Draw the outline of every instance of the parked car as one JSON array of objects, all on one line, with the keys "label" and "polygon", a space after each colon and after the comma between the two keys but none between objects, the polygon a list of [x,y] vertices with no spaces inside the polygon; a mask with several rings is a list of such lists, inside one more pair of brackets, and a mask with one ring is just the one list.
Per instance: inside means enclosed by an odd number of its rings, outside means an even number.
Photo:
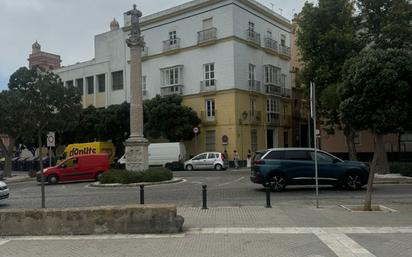
[{"label": "parked car", "polygon": [[1,200],[9,198],[9,189],[6,183],[2,181],[0,181],[0,200]]},{"label": "parked car", "polygon": [[[269,183],[272,190],[277,191],[282,191],[288,185],[311,185],[315,184],[314,149],[308,148],[275,148],[256,152],[254,158],[251,170],[251,181],[255,183],[265,185]],[[351,190],[358,190],[367,183],[369,173],[369,169],[367,165],[363,163],[354,161],[344,161],[336,157],[329,153],[320,150],[317,152],[318,168],[318,178],[319,184],[323,184],[332,185],[338,187],[344,187]]]},{"label": "parked car", "polygon": [[198,154],[198,155],[185,162],[184,165],[185,170],[204,169],[211,169],[220,170],[225,169],[227,168],[224,161],[224,157],[222,153],[216,152],[206,152],[204,153]]},{"label": "parked car", "polygon": [[[186,153],[186,149],[184,144],[180,142],[172,142],[170,143],[153,143],[148,146],[148,151],[149,157],[148,155],[149,166],[161,166],[167,168],[171,170],[183,170],[183,164],[180,164],[180,161],[185,159]],[[117,168],[124,168],[126,163],[126,157],[124,154],[117,162]]]},{"label": "parked car", "polygon": [[[44,177],[48,184],[55,184],[59,182],[83,180],[99,180],[102,174],[107,171],[110,167],[109,159],[107,154],[97,154],[95,155],[82,155],[69,158],[63,161],[56,166],[44,169]],[[39,171],[37,174],[37,181],[40,182],[41,180],[41,174]]]}]

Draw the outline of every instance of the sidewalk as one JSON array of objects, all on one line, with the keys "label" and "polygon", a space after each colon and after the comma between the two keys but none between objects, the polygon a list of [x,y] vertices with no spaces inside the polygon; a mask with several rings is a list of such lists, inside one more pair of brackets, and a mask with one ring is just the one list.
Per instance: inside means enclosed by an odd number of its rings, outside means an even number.
[{"label": "sidewalk", "polygon": [[3,180],[4,181],[8,184],[18,183],[22,182],[31,181],[35,181],[35,178],[32,178],[27,175],[27,172],[12,172],[12,177],[8,178],[9,177],[4,177]]}]

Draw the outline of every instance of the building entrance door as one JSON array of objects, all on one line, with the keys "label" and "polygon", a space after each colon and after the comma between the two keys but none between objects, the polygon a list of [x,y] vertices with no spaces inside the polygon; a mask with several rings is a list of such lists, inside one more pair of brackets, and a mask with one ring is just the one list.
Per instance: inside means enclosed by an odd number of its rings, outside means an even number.
[{"label": "building entrance door", "polygon": [[274,146],[274,133],[273,129],[267,129],[267,148],[273,148]]}]

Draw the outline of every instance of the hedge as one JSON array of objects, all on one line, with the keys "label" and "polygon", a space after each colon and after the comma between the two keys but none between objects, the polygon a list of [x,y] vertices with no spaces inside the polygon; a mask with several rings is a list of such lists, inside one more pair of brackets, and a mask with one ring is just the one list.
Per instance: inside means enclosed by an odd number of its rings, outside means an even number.
[{"label": "hedge", "polygon": [[170,180],[173,178],[173,173],[167,169],[158,167],[156,168],[149,168],[148,170],[141,172],[130,171],[124,170],[120,170],[112,169],[107,172],[103,173],[99,183],[106,184],[116,183],[125,184],[135,183],[148,182],[156,182]]}]

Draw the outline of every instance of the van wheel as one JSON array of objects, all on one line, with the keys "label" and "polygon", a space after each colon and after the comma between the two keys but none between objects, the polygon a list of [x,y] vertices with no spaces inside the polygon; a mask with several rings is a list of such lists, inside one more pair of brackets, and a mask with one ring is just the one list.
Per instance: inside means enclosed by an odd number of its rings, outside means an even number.
[{"label": "van wheel", "polygon": [[102,173],[101,171],[97,173],[96,177],[96,181],[100,181],[102,176],[103,172]]},{"label": "van wheel", "polygon": [[277,174],[273,176],[270,181],[270,186],[271,190],[276,192],[280,192],[284,190],[286,186],[286,180],[284,176],[282,175]]},{"label": "van wheel", "polygon": [[189,164],[189,165],[186,166],[186,170],[188,171],[192,171],[193,170],[193,166]]},{"label": "van wheel", "polygon": [[215,170],[217,171],[221,171],[222,169],[222,165],[218,164],[215,165]]},{"label": "van wheel", "polygon": [[362,187],[361,178],[358,174],[355,173],[351,173],[346,175],[344,184],[347,190],[358,190]]},{"label": "van wheel", "polygon": [[51,175],[49,176],[48,176],[47,180],[49,184],[57,184],[59,180],[57,175]]}]

